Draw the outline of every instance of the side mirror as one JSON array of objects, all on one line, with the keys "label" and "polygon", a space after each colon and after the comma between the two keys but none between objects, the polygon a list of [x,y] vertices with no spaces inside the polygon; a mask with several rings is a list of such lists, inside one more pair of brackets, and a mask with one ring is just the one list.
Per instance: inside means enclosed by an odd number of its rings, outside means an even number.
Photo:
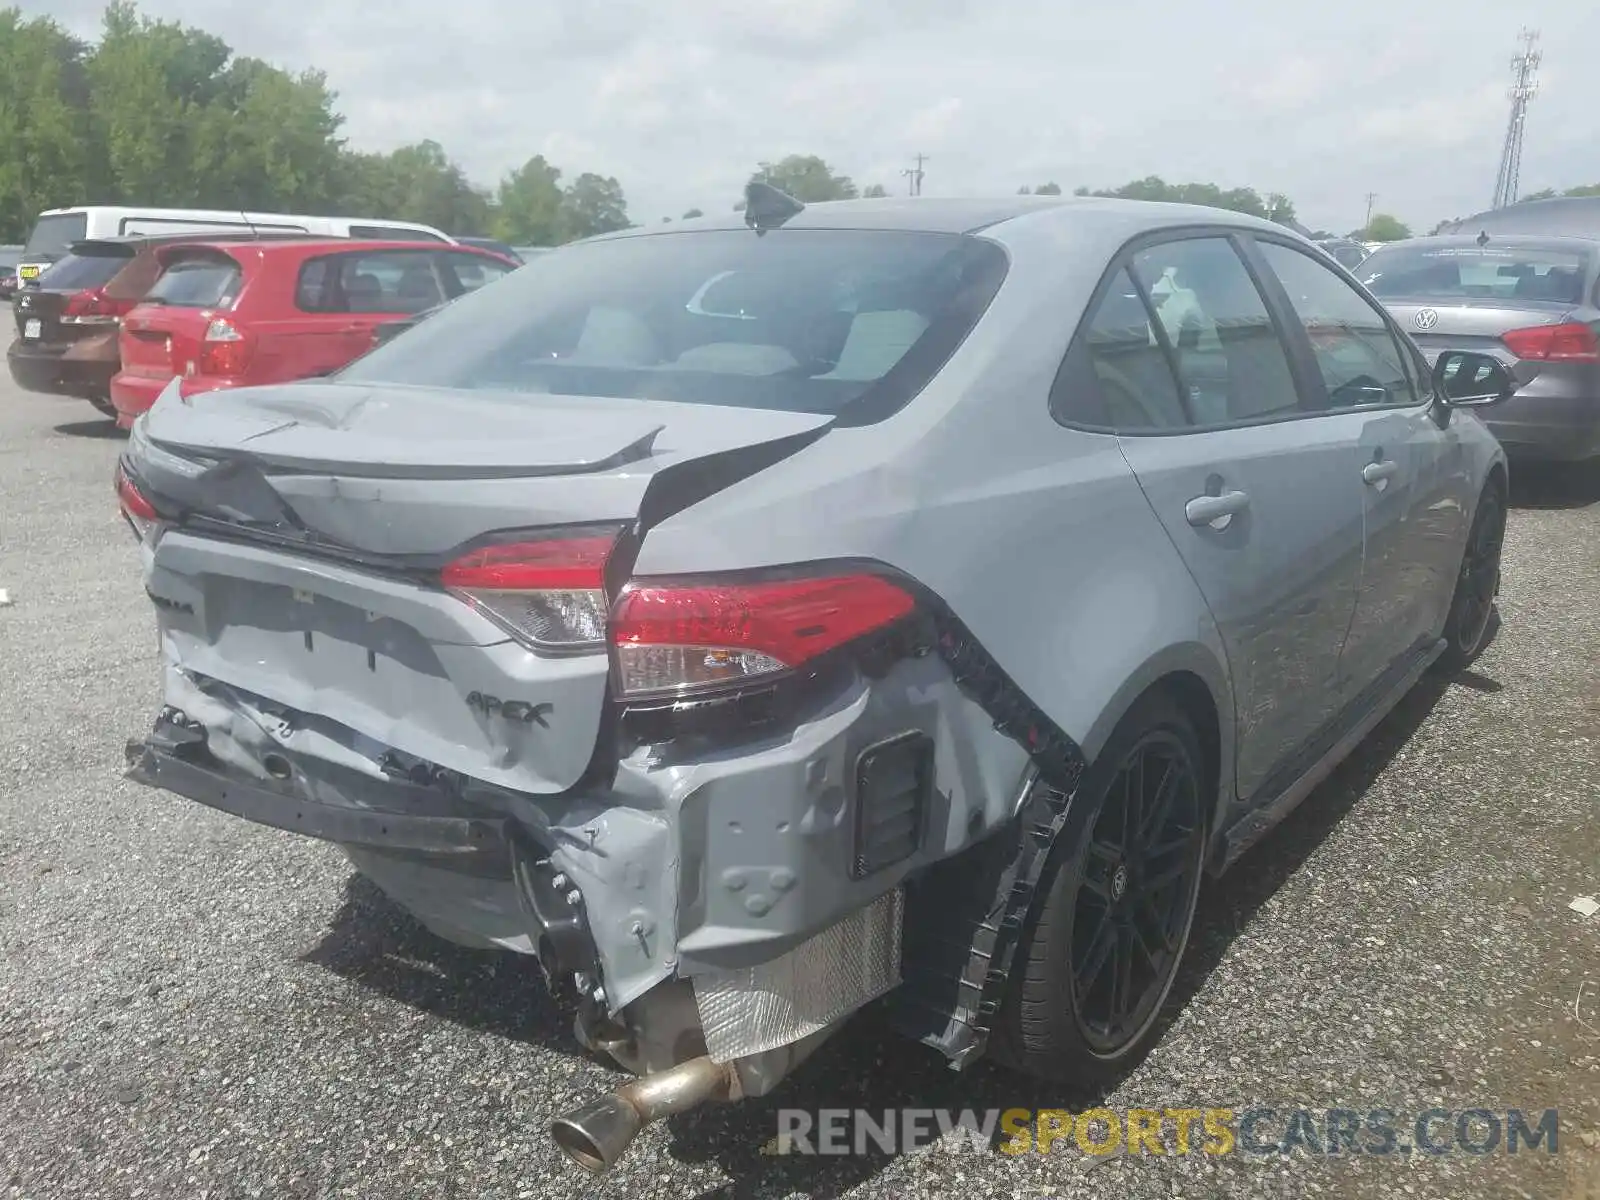
[{"label": "side mirror", "polygon": [[1442,352],[1434,363],[1432,379],[1435,394],[1449,407],[1473,407],[1491,405],[1506,400],[1514,394],[1518,385],[1505,365],[1492,356],[1468,351],[1451,350]]}]

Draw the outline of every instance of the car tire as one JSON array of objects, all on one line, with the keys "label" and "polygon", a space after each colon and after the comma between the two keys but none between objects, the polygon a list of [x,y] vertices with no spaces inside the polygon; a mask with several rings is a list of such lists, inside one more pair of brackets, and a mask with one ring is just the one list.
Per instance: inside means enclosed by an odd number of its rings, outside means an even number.
[{"label": "car tire", "polygon": [[[1209,819],[1217,793],[1193,722],[1169,696],[1155,691],[1141,699],[1118,726],[1084,776],[1056,844],[1017,963],[1001,1031],[1004,1058],[1026,1073],[1064,1082],[1093,1082],[1125,1070],[1149,1044],[1183,959],[1198,898]],[[1166,818],[1144,838],[1128,832],[1130,811],[1150,813],[1161,796],[1167,769],[1174,771]],[[1124,1001],[1137,988],[1138,1000],[1119,1016],[1119,991]],[[1177,871],[1163,886],[1157,880]]]},{"label": "car tire", "polygon": [[118,412],[108,397],[91,396],[87,398],[93,407],[103,415],[113,419],[117,418]]},{"label": "car tire", "polygon": [[1496,614],[1495,601],[1499,590],[1501,558],[1508,506],[1506,490],[1498,478],[1493,478],[1486,486],[1479,500],[1467,540],[1443,634],[1447,647],[1435,665],[1446,674],[1464,670],[1476,659],[1488,642]]}]

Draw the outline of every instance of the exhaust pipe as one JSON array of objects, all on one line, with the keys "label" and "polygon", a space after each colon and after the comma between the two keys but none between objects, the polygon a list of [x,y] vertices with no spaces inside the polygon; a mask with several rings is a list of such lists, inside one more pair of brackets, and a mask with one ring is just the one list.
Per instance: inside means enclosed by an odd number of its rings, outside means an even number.
[{"label": "exhaust pipe", "polygon": [[550,1133],[561,1150],[592,1174],[601,1174],[613,1166],[647,1124],[713,1101],[727,1101],[739,1098],[740,1088],[735,1067],[702,1056],[631,1082],[553,1121]]}]

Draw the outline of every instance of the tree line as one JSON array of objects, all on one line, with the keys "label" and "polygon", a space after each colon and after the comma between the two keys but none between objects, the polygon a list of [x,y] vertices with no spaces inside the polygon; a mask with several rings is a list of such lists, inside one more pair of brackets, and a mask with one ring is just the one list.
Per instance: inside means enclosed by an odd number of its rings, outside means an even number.
[{"label": "tree line", "polygon": [[18,8],[0,8],[0,241],[20,242],[43,209],[89,203],[347,214],[419,221],[455,234],[493,234],[518,245],[548,245],[629,226],[625,197],[617,179],[585,171],[568,180],[558,168],[536,155],[490,190],[472,184],[436,141],[423,141],[384,154],[355,150],[339,135],[343,121],[323,72],[290,73],[255,58],[236,56],[223,38],[182,24],[146,18],[130,0],[114,0],[104,11],[100,36],[93,44],[78,40],[49,18],[24,19]]},{"label": "tree line", "polygon": [[[517,245],[550,245],[631,226],[626,197],[616,178],[585,171],[571,177],[537,154],[489,188],[474,183],[438,142],[427,139],[383,154],[355,149],[341,135],[343,120],[323,72],[291,73],[258,59],[236,55],[222,38],[194,27],[144,16],[132,0],[113,0],[104,11],[99,39],[91,43],[77,39],[50,18],[25,19],[17,8],[0,8],[0,243],[21,241],[42,209],[92,203],[346,214],[419,221],[458,235],[490,234]],[[1293,202],[1284,194],[1201,182],[1173,183],[1151,176],[1108,189],[1075,188],[1075,194],[1202,204],[1255,215],[1322,237],[1333,235],[1298,225]],[[818,156],[798,154],[758,164],[750,179],[771,183],[806,203],[889,195],[881,182],[861,186]],[[1408,226],[1380,212],[1350,236],[1370,242],[1410,236]],[[1020,187],[1022,194],[1061,195],[1059,182]],[[1600,195],[1600,184],[1570,189],[1563,195]],[[1527,201],[1557,195],[1549,189],[1522,197]]]}]

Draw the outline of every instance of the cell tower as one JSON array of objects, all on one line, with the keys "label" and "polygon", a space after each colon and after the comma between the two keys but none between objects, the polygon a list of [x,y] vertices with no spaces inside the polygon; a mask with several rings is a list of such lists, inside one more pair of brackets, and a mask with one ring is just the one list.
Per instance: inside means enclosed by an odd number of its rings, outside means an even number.
[{"label": "cell tower", "polygon": [[1493,208],[1500,209],[1515,203],[1518,197],[1520,169],[1528,101],[1538,92],[1537,69],[1542,59],[1542,53],[1534,48],[1540,34],[1524,28],[1519,35],[1520,53],[1512,60],[1513,84],[1509,93],[1512,104],[1496,185]]}]

